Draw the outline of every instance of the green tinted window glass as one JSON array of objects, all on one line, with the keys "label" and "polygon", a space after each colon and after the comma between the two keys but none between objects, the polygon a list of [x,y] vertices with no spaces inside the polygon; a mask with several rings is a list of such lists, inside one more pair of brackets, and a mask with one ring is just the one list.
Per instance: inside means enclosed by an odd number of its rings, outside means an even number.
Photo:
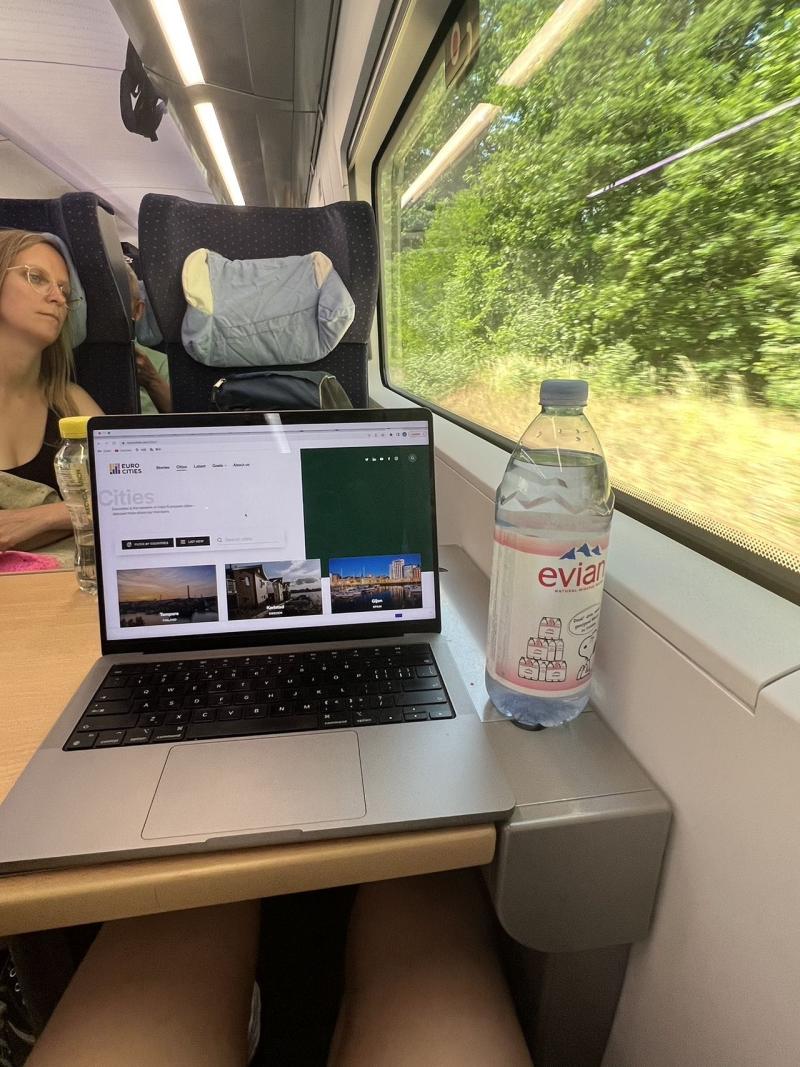
[{"label": "green tinted window glass", "polygon": [[566,0],[560,6],[528,0],[480,0],[479,36],[458,35],[478,48],[460,79],[444,69],[449,34],[378,163],[377,188],[383,271],[383,351],[390,384],[515,440],[534,414],[539,380],[546,377],[585,376],[591,383],[589,414],[602,440],[616,489],[800,574],[800,35],[800,10],[788,4],[723,0],[654,3],[650,0]]}]

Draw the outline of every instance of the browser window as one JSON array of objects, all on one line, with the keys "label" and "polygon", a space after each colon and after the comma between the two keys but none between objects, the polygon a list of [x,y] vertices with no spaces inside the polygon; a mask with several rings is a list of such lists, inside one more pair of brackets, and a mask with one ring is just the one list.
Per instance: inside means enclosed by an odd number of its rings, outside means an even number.
[{"label": "browser window", "polygon": [[95,471],[106,627],[109,639],[152,637],[329,627],[435,618],[433,521],[428,431],[425,422],[372,423],[166,428],[95,430]]}]

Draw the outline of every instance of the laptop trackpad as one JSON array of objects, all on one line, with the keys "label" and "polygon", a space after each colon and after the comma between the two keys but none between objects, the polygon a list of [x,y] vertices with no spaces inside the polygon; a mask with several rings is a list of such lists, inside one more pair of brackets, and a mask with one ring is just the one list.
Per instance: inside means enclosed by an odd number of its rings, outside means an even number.
[{"label": "laptop trackpad", "polygon": [[366,808],[357,735],[350,730],[323,735],[313,734],[222,741],[174,746],[170,751],[143,830],[142,838],[151,839],[220,834],[364,818]]}]

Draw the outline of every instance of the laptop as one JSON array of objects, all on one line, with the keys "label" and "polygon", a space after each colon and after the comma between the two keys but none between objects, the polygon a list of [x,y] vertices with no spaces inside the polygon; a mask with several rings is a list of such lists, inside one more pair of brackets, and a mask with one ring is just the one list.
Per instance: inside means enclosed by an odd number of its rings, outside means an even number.
[{"label": "laptop", "polygon": [[0,872],[489,821],[508,815],[515,802],[442,636],[434,495],[432,421],[429,411],[413,409],[96,417],[88,423],[102,654],[0,808]]}]

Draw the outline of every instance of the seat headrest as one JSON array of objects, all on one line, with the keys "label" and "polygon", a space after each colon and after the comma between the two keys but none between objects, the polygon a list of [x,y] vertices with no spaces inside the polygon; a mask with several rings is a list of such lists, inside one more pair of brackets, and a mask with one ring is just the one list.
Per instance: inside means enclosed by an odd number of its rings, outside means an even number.
[{"label": "seat headrest", "polygon": [[340,341],[355,317],[354,301],[328,257],[320,251],[281,258],[230,260],[204,247],[189,254],[183,265],[182,280],[187,306],[181,333],[183,346],[194,359],[213,367],[291,365],[315,362],[325,357]]}]

